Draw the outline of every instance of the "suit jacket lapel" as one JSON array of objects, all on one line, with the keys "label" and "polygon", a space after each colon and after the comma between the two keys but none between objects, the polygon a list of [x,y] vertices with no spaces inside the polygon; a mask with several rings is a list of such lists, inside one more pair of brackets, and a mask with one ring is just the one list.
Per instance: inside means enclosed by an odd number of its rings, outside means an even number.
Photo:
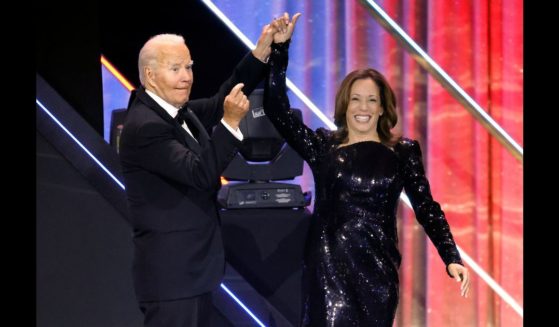
[{"label": "suit jacket lapel", "polygon": [[186,109],[185,116],[188,119],[193,123],[198,130],[198,140],[201,146],[206,146],[210,139],[210,138],[205,128],[195,114],[191,109],[187,107]]},{"label": "suit jacket lapel", "polygon": [[176,126],[180,126],[177,128],[179,128],[184,138],[184,140],[187,144],[189,148],[198,154],[200,154],[202,150],[201,146],[192,135],[191,135],[181,126],[175,121]]}]

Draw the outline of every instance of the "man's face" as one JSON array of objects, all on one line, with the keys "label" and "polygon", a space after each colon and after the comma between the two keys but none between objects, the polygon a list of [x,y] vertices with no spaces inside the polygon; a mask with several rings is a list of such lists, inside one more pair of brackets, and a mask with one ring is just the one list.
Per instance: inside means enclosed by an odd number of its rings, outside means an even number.
[{"label": "man's face", "polygon": [[160,97],[167,102],[178,108],[184,105],[188,101],[193,82],[192,61],[189,50],[184,43],[179,45],[164,45],[160,47],[159,55],[157,59],[157,65],[152,69],[148,69],[149,82],[152,90]]}]

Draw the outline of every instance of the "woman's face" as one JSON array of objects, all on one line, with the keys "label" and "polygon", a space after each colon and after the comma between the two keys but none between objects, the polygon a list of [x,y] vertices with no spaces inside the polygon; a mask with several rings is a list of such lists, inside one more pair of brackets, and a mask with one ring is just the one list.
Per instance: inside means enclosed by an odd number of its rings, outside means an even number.
[{"label": "woman's face", "polygon": [[378,86],[371,78],[356,80],[351,87],[346,115],[346,120],[349,139],[356,141],[365,137],[369,138],[373,135],[373,138],[378,138],[377,126],[380,115],[383,113],[383,108],[380,102],[380,95]]}]

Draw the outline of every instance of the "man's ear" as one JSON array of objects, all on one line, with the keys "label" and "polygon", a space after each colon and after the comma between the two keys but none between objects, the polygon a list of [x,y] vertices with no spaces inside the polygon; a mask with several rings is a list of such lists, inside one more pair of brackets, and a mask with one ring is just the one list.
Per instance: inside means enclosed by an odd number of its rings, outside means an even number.
[{"label": "man's ear", "polygon": [[155,72],[153,68],[148,65],[147,65],[143,68],[144,70],[144,75],[146,79],[146,84],[152,85],[154,82]]}]

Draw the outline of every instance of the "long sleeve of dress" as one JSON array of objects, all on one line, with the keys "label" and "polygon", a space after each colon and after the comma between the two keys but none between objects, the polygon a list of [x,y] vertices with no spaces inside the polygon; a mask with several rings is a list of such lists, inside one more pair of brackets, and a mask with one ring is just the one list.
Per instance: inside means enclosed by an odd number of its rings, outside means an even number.
[{"label": "long sleeve of dress", "polygon": [[430,189],[429,183],[425,175],[422,159],[421,149],[418,142],[414,140],[406,140],[407,153],[404,170],[405,178],[404,188],[411,202],[418,221],[423,227],[428,236],[437,249],[440,256],[448,268],[449,263],[456,263],[463,264],[451,232],[447,221],[439,203],[433,200]]},{"label": "long sleeve of dress", "polygon": [[317,161],[321,154],[325,151],[327,136],[331,132],[321,127],[315,132],[306,126],[294,113],[290,106],[289,100],[287,96],[286,79],[286,73],[288,62],[288,55],[289,41],[279,44],[272,44],[272,50],[269,61],[270,70],[265,82],[264,110],[266,114],[281,135],[285,138],[287,143],[312,167]]}]

